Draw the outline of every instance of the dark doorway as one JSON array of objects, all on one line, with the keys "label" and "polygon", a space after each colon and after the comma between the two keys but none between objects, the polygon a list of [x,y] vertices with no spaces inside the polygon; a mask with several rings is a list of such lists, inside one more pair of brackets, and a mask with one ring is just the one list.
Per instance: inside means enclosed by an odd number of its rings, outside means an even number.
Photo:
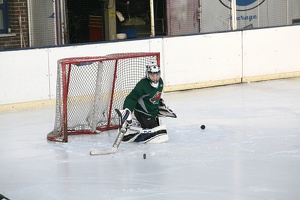
[{"label": "dark doorway", "polygon": [[66,8],[68,28],[68,39],[69,43],[82,43],[99,41],[104,40],[103,19],[104,7],[106,1],[102,0],[66,0]]}]

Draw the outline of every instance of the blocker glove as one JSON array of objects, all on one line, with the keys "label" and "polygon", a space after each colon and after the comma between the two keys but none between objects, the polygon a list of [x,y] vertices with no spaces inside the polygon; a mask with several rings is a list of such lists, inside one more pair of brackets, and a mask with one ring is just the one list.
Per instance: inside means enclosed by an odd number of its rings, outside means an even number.
[{"label": "blocker glove", "polygon": [[125,110],[120,110],[121,114],[122,114],[122,118],[121,121],[122,119],[122,124],[126,123],[124,122],[126,121],[128,125],[131,125],[132,123],[132,115],[131,111],[127,108],[123,109]]}]

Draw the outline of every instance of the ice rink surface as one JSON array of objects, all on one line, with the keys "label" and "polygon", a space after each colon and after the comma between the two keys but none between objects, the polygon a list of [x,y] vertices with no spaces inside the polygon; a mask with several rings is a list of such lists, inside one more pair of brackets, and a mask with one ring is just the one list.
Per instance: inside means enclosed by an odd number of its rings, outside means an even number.
[{"label": "ice rink surface", "polygon": [[[168,93],[163,94],[166,104],[176,112],[178,119],[166,118],[161,121],[166,124],[170,140],[166,143],[160,144],[148,144],[122,143],[115,154],[102,156],[90,156],[89,151],[95,149],[105,149],[110,148],[116,137],[116,130],[105,132],[95,135],[69,136],[69,143],[58,143],[46,141],[46,134],[54,129],[55,107],[45,107],[41,109],[4,113],[0,113],[0,194],[14,200],[80,200],[85,199],[94,200],[111,199],[138,200],[143,199],[156,200],[165,199],[180,200],[184,199],[227,200],[293,200],[300,199],[300,78],[287,79],[234,85]],[[199,129],[202,124],[206,126],[205,130]],[[146,153],[146,160],[142,157]]]}]

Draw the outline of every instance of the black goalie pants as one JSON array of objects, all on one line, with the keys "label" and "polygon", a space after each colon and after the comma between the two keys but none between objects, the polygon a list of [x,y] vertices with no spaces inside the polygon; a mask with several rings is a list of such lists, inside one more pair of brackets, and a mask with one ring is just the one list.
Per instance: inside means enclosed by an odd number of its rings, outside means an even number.
[{"label": "black goalie pants", "polygon": [[141,126],[143,129],[148,128],[150,129],[155,127],[159,126],[158,119],[157,117],[152,117],[144,114],[137,111],[134,111],[134,114],[136,118],[139,122],[141,125]]}]

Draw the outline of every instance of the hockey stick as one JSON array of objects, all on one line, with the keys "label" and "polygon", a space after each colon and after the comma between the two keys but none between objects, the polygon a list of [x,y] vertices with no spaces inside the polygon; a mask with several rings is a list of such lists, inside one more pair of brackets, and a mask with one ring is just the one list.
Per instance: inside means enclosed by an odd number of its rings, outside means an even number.
[{"label": "hockey stick", "polygon": [[[127,121],[122,121],[122,116],[121,112],[117,109],[115,109],[119,117],[119,125],[118,134],[113,144],[111,149],[105,150],[94,150],[90,151],[90,155],[105,155],[112,154],[116,152],[121,142],[123,137],[127,130],[127,129],[123,127],[127,127]],[[126,116],[125,119],[127,118]]]}]

